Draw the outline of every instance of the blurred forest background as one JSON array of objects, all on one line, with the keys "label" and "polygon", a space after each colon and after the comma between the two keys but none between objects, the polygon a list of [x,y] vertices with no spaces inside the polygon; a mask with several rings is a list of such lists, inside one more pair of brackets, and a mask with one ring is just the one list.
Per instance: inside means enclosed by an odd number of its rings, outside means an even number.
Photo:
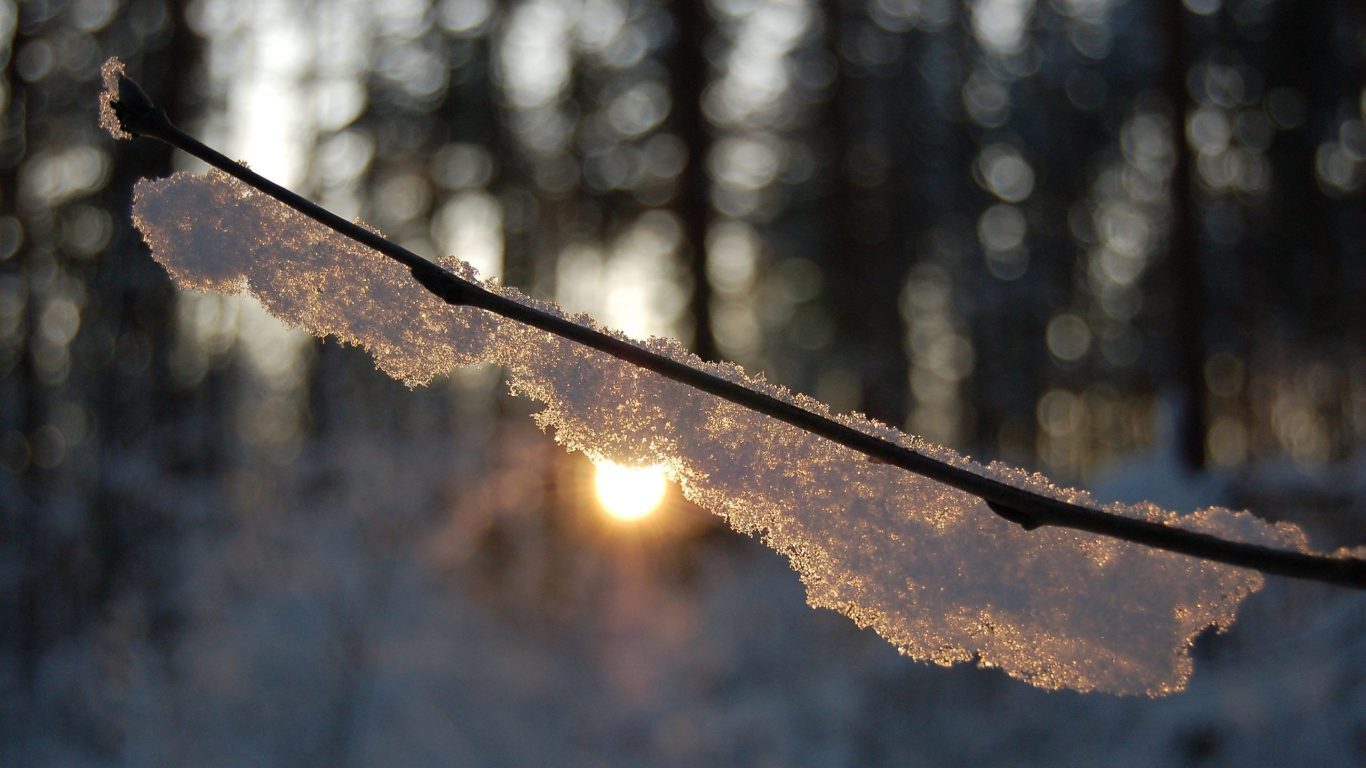
[{"label": "blurred forest background", "polygon": [[376,373],[368,356],[282,328],[246,298],[176,293],[127,218],[135,180],[195,166],[155,142],[114,143],[95,126],[99,63],[117,54],[179,125],[272,178],[427,255],[455,254],[489,274],[636,336],[669,335],[845,410],[857,410],[982,459],[1001,459],[1113,497],[1149,498],[1185,509],[1225,502],[1304,524],[1319,547],[1362,544],[1366,498],[1366,6],[1354,0],[721,0],[671,3],[660,0],[11,0],[0,5],[0,664],[0,764],[908,765],[968,763],[1360,764],[1366,757],[1366,603],[1342,590],[1274,581],[1231,635],[1200,643],[1192,691],[1159,702],[1041,693],[987,671],[917,666],[842,618],[805,609],[799,583],[776,557],[671,495],[660,515],[635,528],[605,521],[592,498],[587,461],[562,455],[503,391],[498,371],[470,369],[415,392]]}]

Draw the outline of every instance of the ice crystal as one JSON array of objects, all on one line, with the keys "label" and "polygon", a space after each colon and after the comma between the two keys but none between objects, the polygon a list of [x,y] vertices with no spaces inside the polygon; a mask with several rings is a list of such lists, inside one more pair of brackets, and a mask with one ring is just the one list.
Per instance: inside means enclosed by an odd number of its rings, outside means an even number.
[{"label": "ice crystal", "polygon": [[[1060,528],[1023,531],[990,512],[979,498],[897,468],[873,462],[852,450],[544,332],[472,308],[448,306],[427,292],[401,267],[217,171],[139,183],[134,216],[155,257],[182,287],[205,291],[250,292],[276,317],[319,336],[331,336],[369,349],[381,370],[414,386],[457,367],[482,361],[506,367],[513,391],[545,404],[535,419],[564,445],[596,459],[664,465],[689,498],[787,556],[805,584],[810,605],[838,610],[914,658],[946,664],[975,660],[1042,688],[1158,695],[1181,689],[1191,672],[1190,642],[1202,629],[1229,625],[1241,600],[1262,584],[1257,573]],[[1107,507],[1112,512],[1191,528],[1238,540],[1304,548],[1304,537],[1295,527],[1267,524],[1245,513],[1212,507],[1184,517],[1147,504]],[[841,422],[962,467],[1071,502],[1094,503],[1085,492],[1055,487],[1042,477],[999,465],[981,466],[946,449],[856,416],[838,416]],[[641,345],[825,415],[825,406],[723,365],[704,364],[672,341],[653,339]],[[489,289],[558,314],[558,308],[489,283]],[[475,270],[451,258],[443,265],[476,282]]]},{"label": "ice crystal", "polygon": [[113,138],[122,140],[135,138],[124,129],[114,107],[118,100],[119,78],[125,74],[125,67],[122,61],[116,57],[111,57],[105,61],[101,68],[102,91],[99,96],[99,125],[107,131]]}]

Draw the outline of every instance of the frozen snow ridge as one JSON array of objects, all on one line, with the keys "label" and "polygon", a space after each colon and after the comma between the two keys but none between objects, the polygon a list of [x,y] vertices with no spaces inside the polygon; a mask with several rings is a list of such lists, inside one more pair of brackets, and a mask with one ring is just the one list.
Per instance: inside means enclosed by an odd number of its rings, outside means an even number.
[{"label": "frozen snow ridge", "polygon": [[[569,449],[621,463],[663,463],[689,498],[785,554],[802,577],[811,605],[834,609],[875,630],[910,657],[944,664],[975,660],[1043,688],[1158,695],[1181,689],[1190,674],[1189,643],[1203,628],[1229,626],[1240,601],[1262,584],[1255,572],[1049,526],[1029,533],[1002,520],[975,496],[895,467],[872,462],[856,451],[557,336],[471,307],[447,305],[414,281],[410,271],[218,171],[139,183],[134,217],[158,261],[186,289],[252,294],[273,314],[318,336],[331,336],[370,350],[381,370],[412,385],[424,384],[458,365],[492,363],[507,367],[512,391],[545,404],[536,421]],[[950,451],[857,417],[839,416],[838,421],[927,455],[1060,500],[1092,505],[1089,495],[1004,466],[982,467]],[[1181,526],[1240,541],[1305,550],[1304,534],[1291,526],[1271,526],[1245,513],[1213,508],[1180,518]],[[822,404],[748,377],[735,366],[702,364],[673,342],[653,338],[641,346],[826,416]],[[557,307],[481,281],[471,267],[451,258],[442,266],[500,296],[559,315]],[[1172,523],[1179,517],[1150,504],[1105,509],[1133,518]],[[575,317],[573,322],[597,329],[590,317]]]}]

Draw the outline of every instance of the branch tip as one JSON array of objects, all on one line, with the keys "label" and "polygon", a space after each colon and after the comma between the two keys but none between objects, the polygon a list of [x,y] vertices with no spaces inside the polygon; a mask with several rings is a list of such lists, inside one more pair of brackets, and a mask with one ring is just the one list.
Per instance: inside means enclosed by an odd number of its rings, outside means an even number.
[{"label": "branch tip", "polygon": [[123,62],[116,57],[110,57],[101,68],[103,89],[100,95],[100,125],[116,139],[131,139],[141,135],[158,137],[171,125],[165,112],[155,104],[137,82],[127,76]]}]

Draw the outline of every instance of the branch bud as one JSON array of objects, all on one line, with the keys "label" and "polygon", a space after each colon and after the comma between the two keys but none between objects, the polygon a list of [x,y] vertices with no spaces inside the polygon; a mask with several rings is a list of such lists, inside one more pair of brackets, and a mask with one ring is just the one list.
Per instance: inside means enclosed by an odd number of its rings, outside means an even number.
[{"label": "branch bud", "polygon": [[115,139],[130,139],[140,135],[160,137],[171,124],[164,110],[156,106],[142,88],[133,80],[126,75],[123,62],[116,57],[112,57],[103,64],[101,71],[104,88],[100,95],[100,123]]}]

